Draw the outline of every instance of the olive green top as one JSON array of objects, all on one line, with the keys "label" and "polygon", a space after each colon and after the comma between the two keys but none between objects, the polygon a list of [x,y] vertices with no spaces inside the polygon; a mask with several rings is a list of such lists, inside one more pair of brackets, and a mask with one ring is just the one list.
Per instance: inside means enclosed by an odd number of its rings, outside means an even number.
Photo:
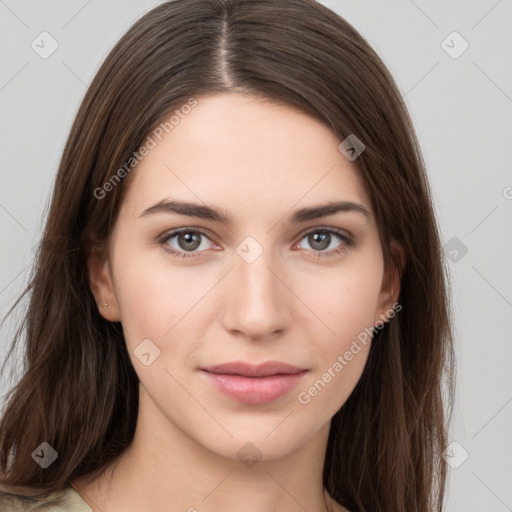
[{"label": "olive green top", "polygon": [[0,492],[0,512],[92,512],[92,510],[71,485],[67,484],[65,488],[58,492],[52,494],[46,498],[36,499],[20,496],[22,495],[6,495],[7,490]]}]

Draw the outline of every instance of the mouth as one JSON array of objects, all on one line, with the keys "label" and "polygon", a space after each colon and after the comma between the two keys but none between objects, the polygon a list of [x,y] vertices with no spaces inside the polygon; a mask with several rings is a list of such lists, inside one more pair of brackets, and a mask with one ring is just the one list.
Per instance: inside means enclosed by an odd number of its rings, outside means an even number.
[{"label": "mouth", "polygon": [[254,365],[241,361],[238,361],[200,369],[202,373],[215,389],[231,399],[245,404],[260,405],[272,402],[284,396],[297,386],[308,370],[280,362],[272,361],[258,365]]}]

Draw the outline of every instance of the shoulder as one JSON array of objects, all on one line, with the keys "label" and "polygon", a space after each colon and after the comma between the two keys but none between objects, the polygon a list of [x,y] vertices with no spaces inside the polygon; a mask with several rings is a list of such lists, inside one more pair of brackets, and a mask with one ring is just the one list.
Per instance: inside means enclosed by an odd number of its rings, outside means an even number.
[{"label": "shoulder", "polygon": [[18,494],[10,493],[0,488],[0,512],[92,512],[92,509],[85,503],[77,492],[69,485],[62,490],[52,494],[45,498],[31,498]]}]

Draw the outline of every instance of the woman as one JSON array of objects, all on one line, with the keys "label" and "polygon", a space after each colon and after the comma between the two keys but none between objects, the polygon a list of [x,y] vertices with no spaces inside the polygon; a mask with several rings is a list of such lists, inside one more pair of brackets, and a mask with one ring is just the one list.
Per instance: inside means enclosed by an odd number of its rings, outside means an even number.
[{"label": "woman", "polygon": [[[442,511],[446,472],[442,459],[453,392],[451,336],[445,272],[426,174],[411,122],[393,79],[373,50],[347,22],[314,0],[176,0],[159,5],[136,22],[108,56],[86,93],[66,145],[53,192],[52,204],[29,288],[30,303],[17,338],[26,333],[27,367],[22,379],[9,395],[0,425],[1,509],[108,512],[253,510],[319,511]],[[443,402],[442,385],[447,384],[447,401]]]}]

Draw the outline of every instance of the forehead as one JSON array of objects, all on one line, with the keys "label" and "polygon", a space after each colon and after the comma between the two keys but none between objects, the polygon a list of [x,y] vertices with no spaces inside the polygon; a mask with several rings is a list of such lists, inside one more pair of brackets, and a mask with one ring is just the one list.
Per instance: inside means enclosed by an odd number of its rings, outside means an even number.
[{"label": "forehead", "polygon": [[370,210],[370,202],[358,169],[338,149],[341,140],[322,122],[290,106],[264,101],[253,96],[237,94],[218,95],[198,97],[196,106],[178,117],[171,129],[161,130],[160,140],[153,135],[154,146],[135,168],[124,202],[124,207],[137,214],[152,204],[170,196],[182,199],[220,205],[226,210],[234,213],[251,208],[253,213],[266,211],[274,216],[300,202],[351,200],[365,204]]}]

